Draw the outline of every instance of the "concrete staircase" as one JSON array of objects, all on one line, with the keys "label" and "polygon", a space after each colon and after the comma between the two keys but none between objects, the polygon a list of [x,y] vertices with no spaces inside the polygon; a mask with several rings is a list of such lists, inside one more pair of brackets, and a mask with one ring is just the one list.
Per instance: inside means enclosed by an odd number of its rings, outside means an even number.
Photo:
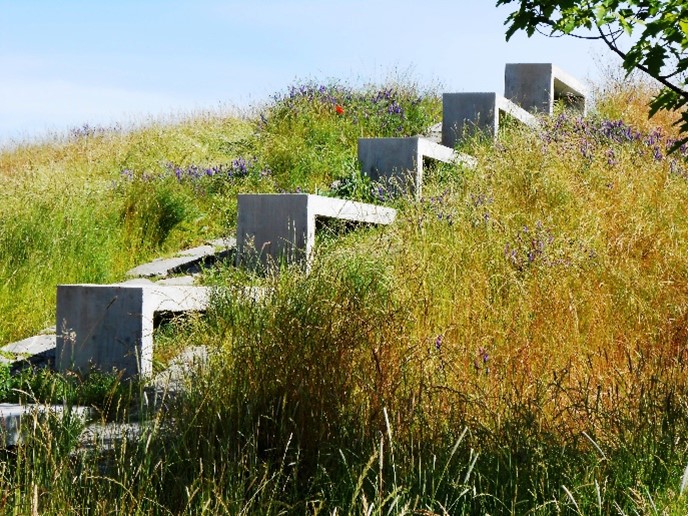
[{"label": "concrete staircase", "polygon": [[503,97],[493,92],[443,93],[443,116],[441,124],[430,128],[426,137],[394,138],[361,138],[358,144],[358,156],[362,172],[377,181],[381,181],[391,194],[411,192],[418,200],[422,196],[423,162],[428,158],[446,162],[455,162],[467,168],[474,168],[477,164],[475,158],[459,153],[454,150],[467,137],[480,133],[497,138],[501,119],[509,118],[534,129],[539,125],[537,115],[552,115],[556,102],[562,102],[567,106],[586,114],[587,91],[581,83],[554,65],[546,63],[513,63],[505,66],[505,92]]},{"label": "concrete staircase", "polygon": [[[238,196],[238,223],[236,239],[217,240],[179,253],[171,258],[159,259],[132,269],[127,274],[131,280],[113,285],[58,285],[56,326],[37,335],[2,347],[2,358],[16,369],[29,365],[51,367],[63,373],[85,372],[94,367],[104,370],[120,369],[124,376],[152,378],[153,332],[156,314],[167,312],[205,311],[211,298],[209,289],[195,285],[195,279],[202,269],[233,255],[237,266],[270,266],[281,263],[299,263],[308,270],[315,242],[316,219],[327,218],[366,224],[392,224],[397,212],[392,208],[309,194],[252,194]],[[406,138],[361,138],[358,143],[358,155],[362,173],[383,184],[393,193],[411,192],[418,198],[422,197],[423,162],[428,159],[457,164],[461,167],[472,168],[478,166],[477,159],[454,150],[463,139],[479,131],[497,139],[501,120],[506,116],[533,128],[539,127],[538,116],[551,115],[558,100],[582,113],[586,112],[587,92],[578,81],[551,64],[506,64],[504,97],[494,93],[447,93],[443,95],[443,120],[422,135]],[[48,411],[60,412],[61,408],[11,405],[0,405],[6,445],[17,444],[20,419]],[[248,289],[241,294],[259,298],[261,293]],[[80,407],[77,412],[85,417],[87,410]]]}]

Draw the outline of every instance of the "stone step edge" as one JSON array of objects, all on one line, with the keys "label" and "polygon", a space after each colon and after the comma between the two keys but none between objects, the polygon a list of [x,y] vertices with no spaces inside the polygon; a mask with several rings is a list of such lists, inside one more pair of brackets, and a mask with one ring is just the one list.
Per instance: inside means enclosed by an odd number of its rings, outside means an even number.
[{"label": "stone step edge", "polygon": [[174,256],[167,258],[159,258],[138,266],[126,272],[126,276],[132,278],[145,278],[158,277],[165,278],[171,275],[193,267],[205,261],[216,259],[226,254],[232,249],[236,247],[236,238],[226,238],[213,240],[204,245],[177,252]]}]

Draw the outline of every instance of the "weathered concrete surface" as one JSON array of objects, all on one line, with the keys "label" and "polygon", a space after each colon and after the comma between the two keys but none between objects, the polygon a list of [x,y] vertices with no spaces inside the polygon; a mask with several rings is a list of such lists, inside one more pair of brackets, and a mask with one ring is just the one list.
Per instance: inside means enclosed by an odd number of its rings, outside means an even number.
[{"label": "weathered concrete surface", "polygon": [[151,375],[152,368],[154,315],[159,312],[203,311],[207,308],[211,291],[208,287],[156,285],[93,285],[58,285],[57,290],[57,314],[56,369],[61,372],[74,371],[86,373],[93,368],[106,371],[114,369],[122,371],[125,377]]},{"label": "weathered concrete surface", "polygon": [[396,218],[396,210],[375,205],[309,194],[240,194],[238,198],[237,263],[253,265],[260,262],[264,265],[274,265],[282,262],[307,264],[314,248],[316,219],[321,217],[373,224],[390,224]]},{"label": "weathered concrete surface", "polygon": [[0,349],[3,353],[7,353],[20,356],[35,355],[55,348],[56,342],[56,334],[39,334],[4,346]]},{"label": "weathered concrete surface", "polygon": [[163,285],[186,286],[191,286],[195,284],[195,279],[193,275],[186,275],[184,276],[175,276],[160,280],[155,283],[158,285]]},{"label": "weathered concrete surface", "polygon": [[195,378],[207,367],[209,360],[208,349],[204,346],[188,347],[179,355],[171,360],[167,368],[154,376],[144,389],[145,404],[151,409],[156,411],[166,406],[187,388],[193,384]]},{"label": "weathered concrete surface", "polygon": [[552,114],[555,101],[563,101],[567,106],[580,111],[583,115],[586,113],[588,96],[587,89],[582,83],[564,71],[550,63],[510,63],[505,65],[505,97],[517,104],[527,111],[548,114]]},{"label": "weathered concrete surface", "polygon": [[[0,446],[5,447],[14,446],[20,443],[24,437],[21,430],[27,430],[35,424],[40,424],[45,421],[45,418],[51,416],[63,417],[67,412],[64,406],[58,405],[26,405],[7,403],[0,403]],[[90,414],[90,409],[86,407],[71,407],[68,412],[72,416],[77,417],[82,420],[86,420]]]},{"label": "weathered concrete surface", "polygon": [[56,334],[43,333],[7,345],[0,348],[1,355],[0,362],[10,364],[10,369],[13,373],[27,367],[54,367],[55,360]]},{"label": "weathered concrete surface", "polygon": [[208,360],[208,349],[204,346],[196,346],[188,348],[171,360],[167,368],[155,376],[151,381],[151,385],[155,390],[162,391],[170,390],[175,392],[181,389],[193,370],[207,366]]},{"label": "weathered concrete surface", "polygon": [[418,136],[429,140],[435,143],[441,144],[442,134],[442,123],[440,122],[435,124],[427,129],[423,134],[419,134]]},{"label": "weathered concrete surface", "polygon": [[470,93],[443,93],[442,145],[453,148],[465,137],[481,132],[493,137],[497,137],[499,126],[500,116],[507,115],[524,124],[531,127],[537,127],[539,124],[534,116],[505,98],[491,92],[474,92]]},{"label": "weathered concrete surface", "polygon": [[416,198],[420,198],[422,193],[424,157],[447,163],[461,163],[468,167],[474,167],[477,161],[468,155],[459,153],[450,148],[421,137],[410,137],[406,138],[358,138],[358,157],[362,172],[375,181],[381,182],[389,192],[395,193],[412,192]]},{"label": "weathered concrete surface", "polygon": [[198,267],[202,264],[210,264],[219,257],[228,253],[228,249],[236,247],[236,241],[231,238],[226,239],[221,239],[210,242],[206,245],[201,246],[179,252],[174,257],[157,259],[145,264],[136,267],[128,271],[127,275],[131,277],[166,277],[172,274],[188,271]]},{"label": "weathered concrete surface", "polygon": [[[111,451],[120,448],[125,445],[125,442],[137,442],[145,432],[151,432],[154,427],[154,422],[147,422],[143,423],[135,421],[126,423],[118,422],[96,422],[87,426],[79,437],[78,446],[76,453],[99,453]],[[96,457],[95,460],[98,460],[103,473],[107,473],[110,465],[107,457]]]}]

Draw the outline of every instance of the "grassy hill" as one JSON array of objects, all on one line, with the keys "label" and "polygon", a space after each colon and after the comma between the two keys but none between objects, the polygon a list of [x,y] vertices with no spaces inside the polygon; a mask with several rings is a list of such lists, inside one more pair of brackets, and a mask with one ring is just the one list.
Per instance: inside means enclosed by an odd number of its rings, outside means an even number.
[{"label": "grassy hill", "polygon": [[159,339],[172,349],[201,344],[213,350],[212,360],[168,411],[156,414],[141,439],[107,453],[107,465],[89,456],[72,456],[73,443],[65,429],[48,428],[0,466],[0,486],[5,510],[53,512],[208,513],[498,514],[685,513],[688,504],[679,489],[688,458],[687,299],[688,165],[685,148],[668,155],[673,133],[669,118],[646,120],[647,89],[641,86],[611,84],[601,88],[590,117],[560,112],[536,131],[507,124],[496,143],[478,137],[460,148],[479,159],[475,170],[443,165],[428,170],[423,199],[391,198],[357,173],[357,137],[416,135],[441,119],[441,97],[412,85],[388,85],[354,90],[342,85],[303,84],[278,95],[255,119],[211,115],[127,132],[84,127],[55,142],[21,145],[0,154],[0,341],[28,336],[53,322],[56,283],[118,281],[127,269],[152,257],[235,231],[237,192],[308,191],[388,204],[400,210],[392,227],[323,232],[310,275],[289,267],[267,278],[226,265],[205,274],[206,283],[226,287],[259,284],[272,287],[259,303],[218,291],[214,308],[203,318],[176,325]]}]

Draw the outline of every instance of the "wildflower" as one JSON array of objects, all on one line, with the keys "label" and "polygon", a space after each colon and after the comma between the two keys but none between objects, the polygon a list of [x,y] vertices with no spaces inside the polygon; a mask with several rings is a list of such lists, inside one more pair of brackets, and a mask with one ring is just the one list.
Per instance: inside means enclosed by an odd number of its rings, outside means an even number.
[{"label": "wildflower", "polygon": [[437,336],[435,340],[435,348],[438,352],[441,348],[443,339],[443,335],[441,334]]},{"label": "wildflower", "polygon": [[482,347],[479,347],[477,355],[474,360],[474,367],[476,371],[484,370],[485,374],[489,374],[489,367],[488,365],[489,355],[486,349]]},{"label": "wildflower", "polygon": [[607,153],[607,161],[608,165],[612,166],[617,164],[617,162],[615,158],[615,154],[613,149],[608,149],[606,155]]},{"label": "wildflower", "polygon": [[342,115],[344,114],[344,110],[342,106],[336,103],[335,110],[338,115]]},{"label": "wildflower", "polygon": [[657,161],[662,161],[663,159],[663,155],[659,146],[655,146],[653,150],[653,156],[656,162]]}]

